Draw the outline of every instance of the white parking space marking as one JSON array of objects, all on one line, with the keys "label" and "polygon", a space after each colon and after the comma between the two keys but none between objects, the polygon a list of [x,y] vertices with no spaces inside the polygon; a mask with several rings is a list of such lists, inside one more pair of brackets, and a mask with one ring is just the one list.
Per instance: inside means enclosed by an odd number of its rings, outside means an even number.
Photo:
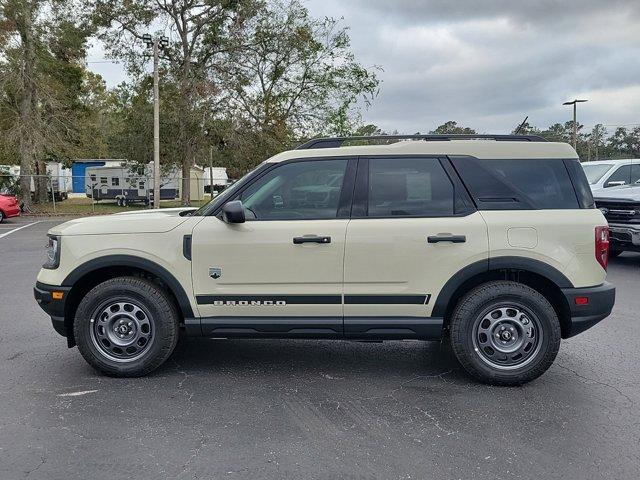
[{"label": "white parking space marking", "polygon": [[37,221],[32,223],[24,225],[9,231],[5,233],[0,234],[0,239],[5,237],[15,232],[33,225],[34,225],[41,222],[39,221]]},{"label": "white parking space marking", "polygon": [[87,391],[82,391],[66,393],[56,395],[59,397],[75,397],[97,392],[99,390],[85,390]]}]

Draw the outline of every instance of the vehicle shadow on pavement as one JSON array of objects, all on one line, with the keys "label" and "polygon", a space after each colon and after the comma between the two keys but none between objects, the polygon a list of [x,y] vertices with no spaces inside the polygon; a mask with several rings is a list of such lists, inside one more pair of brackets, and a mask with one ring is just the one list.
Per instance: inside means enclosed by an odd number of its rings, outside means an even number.
[{"label": "vehicle shadow on pavement", "polygon": [[344,377],[365,375],[370,376],[408,375],[435,376],[447,374],[447,380],[459,377],[469,381],[448,345],[437,342],[401,341],[390,341],[377,343],[348,341],[304,340],[235,340],[187,338],[182,341],[168,362],[157,370],[158,374],[167,373],[179,366],[181,371],[193,374],[204,374],[223,371],[238,374],[245,372],[268,376],[273,374],[304,375],[324,375]]}]

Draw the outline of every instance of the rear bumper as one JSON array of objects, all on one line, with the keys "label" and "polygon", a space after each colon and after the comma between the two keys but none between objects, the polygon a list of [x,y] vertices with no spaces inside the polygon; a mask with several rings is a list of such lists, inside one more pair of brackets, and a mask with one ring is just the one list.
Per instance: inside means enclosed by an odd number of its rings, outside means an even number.
[{"label": "rear bumper", "polygon": [[2,212],[3,211],[6,218],[9,218],[16,217],[20,216],[20,207],[18,206],[14,206],[16,207],[11,206],[11,207],[2,208]]},{"label": "rear bumper", "polygon": [[[50,317],[55,331],[61,335],[67,337],[67,333],[65,323],[65,306],[68,293],[72,287],[65,287],[49,285],[38,282],[34,288],[34,297],[39,305]],[[53,299],[53,291],[62,293],[62,299]]]},{"label": "rear bumper", "polygon": [[[605,318],[611,313],[615,300],[615,287],[610,283],[606,282],[601,285],[593,287],[581,288],[573,288],[561,289],[568,303],[571,315],[569,328],[563,332],[563,338],[568,338],[576,335],[590,328]],[[588,300],[588,304],[582,305],[577,305],[575,299],[579,297],[586,297]]]}]

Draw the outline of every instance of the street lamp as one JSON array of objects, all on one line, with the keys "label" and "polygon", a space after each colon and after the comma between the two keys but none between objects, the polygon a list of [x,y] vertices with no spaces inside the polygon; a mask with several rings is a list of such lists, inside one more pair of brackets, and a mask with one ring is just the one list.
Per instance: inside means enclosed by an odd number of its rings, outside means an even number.
[{"label": "street lamp", "polygon": [[573,105],[573,143],[574,151],[577,147],[577,128],[576,111],[576,107],[577,103],[581,103],[589,101],[585,99],[575,99],[572,101],[564,102],[563,105]]},{"label": "street lamp", "polygon": [[158,71],[159,51],[167,47],[169,43],[168,37],[162,36],[154,38],[149,34],[144,34],[141,38],[148,48],[153,49],[153,85],[154,107],[154,187],[153,191],[154,193],[153,208],[157,210],[160,206],[160,182],[159,127],[159,84]]}]

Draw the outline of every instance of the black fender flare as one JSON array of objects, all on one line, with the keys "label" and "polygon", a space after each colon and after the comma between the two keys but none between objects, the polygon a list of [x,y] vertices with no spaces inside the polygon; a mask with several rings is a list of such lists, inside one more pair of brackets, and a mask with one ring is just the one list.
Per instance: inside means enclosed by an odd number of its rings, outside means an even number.
[{"label": "black fender flare", "polygon": [[177,300],[179,307],[184,318],[194,318],[193,311],[188,296],[179,281],[166,269],[153,261],[140,257],[129,255],[107,255],[86,262],[77,267],[63,280],[62,285],[72,287],[77,283],[79,279],[92,272],[107,267],[129,267],[136,268],[147,271],[161,279],[169,288]]},{"label": "black fender flare", "polygon": [[477,275],[491,271],[508,270],[525,271],[537,274],[547,279],[553,283],[559,288],[573,288],[574,286],[568,278],[561,272],[554,267],[541,261],[525,257],[517,256],[500,256],[481,260],[468,265],[460,270],[447,281],[438,295],[431,316],[440,317],[444,317],[448,306],[456,290],[467,281]]}]

